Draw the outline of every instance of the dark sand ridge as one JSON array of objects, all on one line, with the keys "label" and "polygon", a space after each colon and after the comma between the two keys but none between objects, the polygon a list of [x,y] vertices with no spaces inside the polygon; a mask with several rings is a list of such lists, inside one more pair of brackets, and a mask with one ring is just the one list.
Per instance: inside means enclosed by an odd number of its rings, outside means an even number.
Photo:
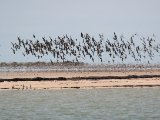
[{"label": "dark sand ridge", "polygon": [[0,82],[8,81],[6,82],[15,81],[13,82],[22,81],[52,81],[56,80],[56,81],[75,80],[73,81],[78,80],[103,80],[118,79],[128,79],[143,78],[160,78],[160,75],[130,75],[126,76],[96,76],[80,77],[74,77],[68,78],[64,77],[50,78],[44,78],[40,77],[32,78],[20,78],[4,79],[0,79]]}]

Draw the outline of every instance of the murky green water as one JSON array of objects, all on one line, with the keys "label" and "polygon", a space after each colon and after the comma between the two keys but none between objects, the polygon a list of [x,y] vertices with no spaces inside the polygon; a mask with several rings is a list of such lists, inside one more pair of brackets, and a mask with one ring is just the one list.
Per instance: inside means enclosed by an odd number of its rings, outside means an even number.
[{"label": "murky green water", "polygon": [[0,90],[0,120],[160,120],[160,88],[117,88],[119,89],[113,88],[114,89],[108,89],[78,89],[56,90],[30,90],[22,91],[4,90]]}]

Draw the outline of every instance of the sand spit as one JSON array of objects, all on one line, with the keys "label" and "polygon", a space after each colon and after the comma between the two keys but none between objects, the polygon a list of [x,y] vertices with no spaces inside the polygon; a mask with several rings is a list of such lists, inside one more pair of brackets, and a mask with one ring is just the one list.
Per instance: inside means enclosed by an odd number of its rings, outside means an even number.
[{"label": "sand spit", "polygon": [[72,80],[62,81],[22,81],[12,82],[14,81],[8,82],[1,82],[0,85],[0,89],[14,89],[21,90],[34,89],[32,90],[41,89],[61,89],[74,88],[79,89],[79,88],[83,89],[88,88],[113,88],[130,87],[159,87],[160,85],[160,78],[151,78],[153,79],[147,78],[143,79],[139,78],[141,79],[134,79],[128,80],[124,79],[118,80],[113,79],[111,80],[91,80],[93,81],[88,80],[70,81]]},{"label": "sand spit", "polygon": [[121,72],[92,72],[94,71],[88,72],[55,72],[51,71],[45,72],[17,72],[0,72],[0,89],[10,89],[23,90],[30,89],[34,90],[39,89],[76,89],[97,88],[110,88],[115,87],[113,88],[133,87],[160,87],[160,72],[159,70],[156,70],[152,71],[141,71]]}]

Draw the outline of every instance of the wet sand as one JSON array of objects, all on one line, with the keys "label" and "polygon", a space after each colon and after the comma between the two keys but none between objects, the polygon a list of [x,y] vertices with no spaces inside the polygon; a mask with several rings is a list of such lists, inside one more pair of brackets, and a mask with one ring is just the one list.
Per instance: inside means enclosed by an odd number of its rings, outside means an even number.
[{"label": "wet sand", "polygon": [[[160,77],[154,77],[155,75],[160,75],[160,71],[158,70],[154,70],[152,71],[140,71],[120,72],[104,72],[106,71],[100,72],[89,71],[87,72],[71,72],[63,71],[59,72],[51,71],[40,72],[35,71],[29,72],[0,72],[0,79],[3,79],[4,81],[0,83],[0,89],[16,89],[20,90],[27,89],[60,89],[75,88],[79,89],[80,88],[84,89],[87,88],[109,88],[116,87],[114,88],[125,87],[160,87]],[[124,79],[122,78],[129,75],[132,76],[138,75],[136,76],[148,75],[150,78],[136,78]],[[30,78],[38,78],[36,77],[45,78],[53,78],[53,81],[52,79],[48,80],[40,80],[31,81]],[[104,78],[107,77],[110,76],[114,77],[114,76],[118,77],[122,76],[121,80],[117,78],[116,79],[112,78],[106,79]],[[18,81],[13,81],[11,80],[16,78],[20,78],[19,79]],[[24,78],[27,78],[27,80],[23,81],[20,80]],[[68,78],[66,79],[57,79],[57,80],[54,78]],[[85,77],[88,78],[96,78],[94,79],[85,79]],[[8,82],[7,79],[11,79]],[[154,76],[150,77],[152,74]],[[72,78],[76,78],[77,79],[72,79]],[[103,79],[100,78],[102,77]]]}]

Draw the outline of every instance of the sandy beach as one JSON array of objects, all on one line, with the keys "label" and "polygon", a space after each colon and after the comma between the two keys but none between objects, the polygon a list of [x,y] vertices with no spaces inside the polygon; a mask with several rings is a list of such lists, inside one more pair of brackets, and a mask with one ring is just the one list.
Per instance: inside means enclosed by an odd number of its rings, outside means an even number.
[{"label": "sandy beach", "polygon": [[[160,85],[160,77],[145,78],[141,78],[121,79],[96,79],[90,80],[86,79],[79,79],[82,77],[90,77],[94,78],[95,77],[114,76],[119,76],[138,75],[159,75],[160,71],[158,70],[154,70],[152,71],[140,71],[120,72],[104,72],[106,71],[100,72],[89,71],[87,72],[69,72],[63,71],[59,72],[51,71],[41,72],[43,71],[36,72],[38,71],[22,72],[0,72],[0,79],[3,79],[4,81],[2,82],[0,82],[0,89],[16,89],[20,90],[29,89],[60,89],[75,88],[79,89],[79,88],[83,89],[88,88],[109,88],[116,87],[114,88],[129,87],[159,87]],[[77,77],[77,79],[73,80],[48,80],[42,81],[44,80],[38,81],[28,81],[30,80],[24,81],[20,81],[22,80],[16,81],[12,81],[12,79],[19,78],[19,79],[28,78],[37,78],[35,77],[48,78],[60,78],[58,77],[70,78]],[[7,79],[11,79],[11,81],[6,81],[4,80]]]}]

